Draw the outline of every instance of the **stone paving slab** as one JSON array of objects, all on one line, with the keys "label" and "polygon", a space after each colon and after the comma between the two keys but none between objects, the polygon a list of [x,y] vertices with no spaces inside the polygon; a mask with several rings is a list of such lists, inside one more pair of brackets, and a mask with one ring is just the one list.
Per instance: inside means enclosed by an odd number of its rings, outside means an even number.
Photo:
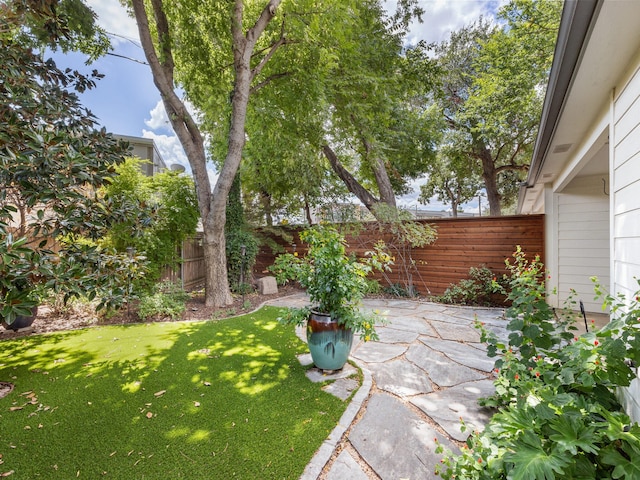
[{"label": "stone paving slab", "polygon": [[506,327],[508,322],[505,318],[505,313],[504,309],[474,309],[472,311],[477,320],[488,325],[490,325]]},{"label": "stone paving slab", "polygon": [[[447,389],[418,396],[412,397],[410,401],[436,422],[453,438],[459,441],[464,441],[475,430],[481,431],[494,412],[478,405],[479,398],[490,396],[495,390],[492,381],[488,380],[469,382]],[[461,430],[461,419],[463,419],[467,428],[463,433]]]},{"label": "stone paving slab", "polygon": [[340,452],[324,480],[368,480],[369,476],[365,473],[353,457],[345,450]]},{"label": "stone paving slab", "polygon": [[415,365],[403,360],[394,360],[381,364],[373,364],[369,365],[375,383],[378,388],[401,397],[423,394],[433,391],[432,385],[424,371]]},{"label": "stone paving slab", "polygon": [[409,316],[397,315],[395,313],[386,315],[389,322],[388,327],[390,327],[399,330],[403,330],[411,332],[414,332],[425,335],[437,336],[435,330],[423,319],[417,317]]},{"label": "stone paving slab", "polygon": [[495,360],[488,357],[483,353],[479,353],[479,349],[464,343],[447,340],[436,339],[429,337],[420,337],[420,341],[433,350],[442,353],[450,359],[460,364],[470,368],[480,370],[488,373],[492,371],[494,367]]},{"label": "stone paving slab", "polygon": [[365,410],[364,416],[355,426],[349,435],[350,442],[359,453],[383,480],[414,479],[437,479],[434,473],[434,467],[440,460],[441,456],[435,453],[436,446],[434,438],[456,451],[456,447],[449,440],[424,422],[401,401],[385,392],[371,395]]},{"label": "stone paving slab", "polygon": [[353,392],[357,389],[359,385],[359,381],[353,378],[341,378],[323,387],[322,390],[328,393],[332,394],[337,397],[344,401],[349,398]]},{"label": "stone paving slab", "polygon": [[471,342],[480,342],[480,333],[474,328],[470,326],[462,324],[454,324],[449,322],[431,321],[430,324],[441,338],[448,340]]},{"label": "stone paving slab", "polygon": [[376,328],[379,338],[379,342],[384,343],[411,343],[415,341],[418,337],[419,333],[414,331],[405,330],[394,328],[390,326],[383,327]]},{"label": "stone paving slab", "polygon": [[346,363],[342,369],[334,371],[329,372],[321,370],[315,367],[313,367],[306,371],[306,375],[312,382],[317,383],[327,381],[331,381],[346,378],[357,374],[357,370],[352,364]]},{"label": "stone paving slab", "polygon": [[351,356],[367,363],[382,363],[398,357],[404,354],[408,347],[405,345],[379,343],[375,342],[364,342],[352,348]]},{"label": "stone paving slab", "polygon": [[433,350],[424,345],[418,344],[413,344],[409,348],[406,354],[407,359],[424,370],[432,381],[441,387],[445,387],[457,385],[465,382],[484,379],[485,375],[470,368],[459,364],[451,360],[443,354]]},{"label": "stone paving slab", "polygon": [[426,312],[420,315],[420,319],[421,318],[429,323],[429,324],[433,321],[437,321],[456,324],[454,325],[464,324],[468,325],[470,321],[453,316],[445,310],[442,311]]},{"label": "stone paving slab", "polygon": [[[492,370],[494,359],[486,358],[486,345],[479,342],[479,333],[472,326],[476,317],[501,336],[507,334],[503,310],[495,309],[460,307],[408,300],[366,299],[363,308],[387,311],[387,325],[379,327],[380,342],[363,342],[355,337],[350,357],[363,372],[363,386],[355,392],[338,424],[313,457],[300,480],[334,480],[349,479],[364,480],[371,468],[376,473],[372,478],[393,479],[436,479],[434,468],[441,458],[435,454],[435,438],[454,451],[458,451],[454,440],[463,441],[472,430],[482,429],[492,412],[478,406],[477,399],[492,394],[493,386],[488,374]],[[313,368],[308,371],[316,381],[335,380],[323,387],[340,398],[349,398],[356,380],[346,371],[327,375]],[[308,298],[304,294],[276,300],[282,306],[308,306]],[[301,340],[306,341],[306,329],[302,327],[295,329]],[[469,428],[465,433],[460,431],[460,416]],[[308,365],[311,361],[308,354],[300,359]]]}]

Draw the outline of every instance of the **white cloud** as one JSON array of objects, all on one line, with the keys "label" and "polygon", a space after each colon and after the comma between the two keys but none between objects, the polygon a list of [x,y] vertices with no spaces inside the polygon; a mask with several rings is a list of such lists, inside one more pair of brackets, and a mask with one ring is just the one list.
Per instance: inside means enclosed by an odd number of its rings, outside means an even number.
[{"label": "white cloud", "polygon": [[[425,12],[422,18],[422,23],[414,21],[411,26],[407,41],[408,45],[415,45],[420,39],[430,43],[438,43],[448,38],[452,32],[477,20],[482,16],[489,19],[494,17],[498,9],[508,1],[506,0],[420,0],[419,5]],[[384,5],[388,11],[395,11],[397,2],[393,0],[385,0]]]},{"label": "white cloud", "polygon": [[153,130],[163,129],[167,129],[173,132],[173,130],[171,126],[165,109],[162,100],[159,100],[154,108],[149,112],[151,117],[149,119],[145,119],[144,123]]},{"label": "white cloud", "polygon": [[[164,105],[160,99],[153,109],[149,113],[151,118],[145,119],[145,124],[151,129],[149,130],[144,129],[142,134],[143,138],[153,139],[163,159],[168,166],[175,164],[182,165],[187,173],[191,173],[191,168],[186,154],[169,121]],[[215,169],[211,167],[207,169],[211,185],[214,186],[218,178],[218,173]],[[170,134],[162,134],[151,130],[164,130]],[[187,103],[187,109],[193,114],[193,110],[190,104]]]},{"label": "white cloud", "polygon": [[139,36],[136,22],[128,13],[125,7],[120,4],[119,0],[87,0],[87,4],[94,10],[98,17],[98,24],[102,27],[109,33],[119,35],[111,38],[114,45],[127,41],[126,39],[130,39],[139,44]]},{"label": "white cloud", "polygon": [[185,169],[190,170],[189,162],[177,136],[173,135],[158,134],[152,131],[147,130],[143,130],[142,137],[145,138],[152,139],[156,145],[163,159],[168,166],[175,164],[179,164],[185,167]]}]

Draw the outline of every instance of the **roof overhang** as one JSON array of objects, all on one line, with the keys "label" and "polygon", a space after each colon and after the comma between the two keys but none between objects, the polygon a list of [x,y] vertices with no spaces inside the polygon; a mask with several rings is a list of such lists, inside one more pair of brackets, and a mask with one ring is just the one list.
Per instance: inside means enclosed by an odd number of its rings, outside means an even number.
[{"label": "roof overhang", "polygon": [[[518,209],[519,213],[543,213],[545,185],[551,184],[556,191],[577,175],[606,173],[609,164],[601,158],[606,155],[608,111],[612,92],[629,67],[630,62],[638,53],[640,46],[640,37],[637,20],[640,16],[640,1],[566,0],[564,7],[538,134],[527,180],[520,191]],[[588,163],[580,160],[599,158],[601,161]]]}]

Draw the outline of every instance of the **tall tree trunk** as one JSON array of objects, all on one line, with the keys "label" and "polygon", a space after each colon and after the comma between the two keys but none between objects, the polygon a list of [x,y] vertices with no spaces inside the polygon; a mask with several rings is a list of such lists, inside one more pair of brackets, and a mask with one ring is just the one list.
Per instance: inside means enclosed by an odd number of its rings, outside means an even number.
[{"label": "tall tree trunk", "polygon": [[484,146],[480,148],[479,157],[482,163],[482,177],[484,182],[491,216],[501,216],[501,198],[498,190],[497,181],[497,173],[494,161],[489,150]]},{"label": "tall tree trunk", "polygon": [[272,18],[281,0],[270,0],[252,27],[243,33],[243,0],[236,0],[231,19],[232,43],[234,58],[234,92],[232,98],[232,112],[227,154],[217,182],[212,193],[207,170],[203,139],[198,126],[175,91],[173,53],[171,47],[169,22],[163,7],[163,0],[151,0],[160,51],[158,55],[151,35],[144,0],[131,0],[144,52],[152,72],[154,82],[160,93],[170,121],[187,155],[194,177],[204,232],[203,241],[205,260],[205,306],[223,306],[231,304],[233,300],[230,292],[227,275],[225,231],[227,197],[241,160],[244,143],[246,114],[252,80],[258,75],[279,44],[274,45],[270,53],[264,57],[260,63],[251,69],[251,57],[257,41]]},{"label": "tall tree trunk", "polygon": [[383,160],[378,158],[373,161],[372,167],[380,195],[380,201],[391,207],[396,208],[396,199],[386,167]]},{"label": "tall tree trunk", "polygon": [[268,227],[273,225],[271,194],[263,189],[260,194],[260,198],[263,208],[265,218],[265,222]]}]

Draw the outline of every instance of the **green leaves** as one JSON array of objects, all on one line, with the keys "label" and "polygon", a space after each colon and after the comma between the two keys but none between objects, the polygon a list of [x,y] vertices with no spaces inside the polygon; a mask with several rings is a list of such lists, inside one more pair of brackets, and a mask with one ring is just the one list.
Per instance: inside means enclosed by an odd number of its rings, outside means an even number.
[{"label": "green leaves", "polygon": [[[500,408],[481,434],[474,434],[467,441],[471,453],[445,459],[446,470],[441,471],[442,478],[467,478],[464,473],[472,469],[481,473],[470,478],[538,480],[569,479],[635,478],[640,475],[640,425],[632,422],[621,406],[616,393],[619,387],[628,385],[635,376],[626,359],[638,356],[634,349],[640,308],[640,291],[629,298],[605,296],[605,303],[618,317],[602,330],[574,336],[570,316],[557,318],[549,307],[544,305],[544,275],[539,259],[526,260],[518,248],[513,265],[509,264],[512,307],[508,311],[509,345],[498,342],[496,336],[484,328],[482,337],[488,344],[488,353],[501,355],[496,362],[495,395],[481,403]],[[485,458],[481,468],[472,458]],[[602,297],[602,287],[596,286]]]},{"label": "green leaves", "polygon": [[595,434],[596,430],[596,425],[585,425],[583,418],[577,414],[569,414],[556,417],[548,425],[556,432],[549,435],[549,439],[557,443],[554,448],[560,451],[567,451],[573,455],[577,455],[579,450],[584,452],[596,454],[600,448],[596,445],[600,437]]},{"label": "green leaves", "polygon": [[528,430],[523,435],[513,450],[504,455],[504,461],[513,464],[513,468],[507,476],[507,480],[555,480],[557,475],[564,475],[564,469],[568,464],[566,457],[556,454],[548,454],[544,449],[538,436]]},{"label": "green leaves", "polygon": [[[100,268],[110,263],[113,257],[101,257],[101,252],[77,245],[82,237],[99,238],[122,213],[95,192],[113,178],[113,167],[122,161],[128,146],[96,127],[95,118],[80,103],[74,91],[83,91],[94,86],[98,73],[84,76],[75,71],[58,69],[53,61],[34,53],[34,45],[47,44],[65,49],[78,47],[96,54],[103,45],[98,45],[100,33],[94,28],[92,12],[78,0],[61,0],[54,10],[34,2],[8,2],[3,12],[8,22],[0,37],[0,114],[3,120],[0,130],[0,249],[0,315],[9,322],[38,303],[40,296],[49,291],[64,292],[66,298],[77,295],[95,296],[97,291],[113,294],[105,303],[116,304],[119,286],[110,290]],[[60,250],[55,253],[47,248],[55,239],[60,241]]]},{"label": "green leaves", "polygon": [[[374,252],[369,252],[369,257],[357,260],[346,255],[346,246],[344,237],[332,226],[320,226],[300,232],[300,239],[308,245],[307,255],[303,259],[291,254],[279,255],[270,270],[280,275],[282,279],[297,279],[302,287],[306,289],[312,303],[312,308],[320,312],[328,314],[353,331],[360,334],[365,341],[376,339],[375,328],[376,315],[365,315],[360,311],[361,301],[368,289],[366,277],[375,269],[385,269],[391,260],[379,244]],[[297,321],[304,319],[301,315],[289,315]]]}]

